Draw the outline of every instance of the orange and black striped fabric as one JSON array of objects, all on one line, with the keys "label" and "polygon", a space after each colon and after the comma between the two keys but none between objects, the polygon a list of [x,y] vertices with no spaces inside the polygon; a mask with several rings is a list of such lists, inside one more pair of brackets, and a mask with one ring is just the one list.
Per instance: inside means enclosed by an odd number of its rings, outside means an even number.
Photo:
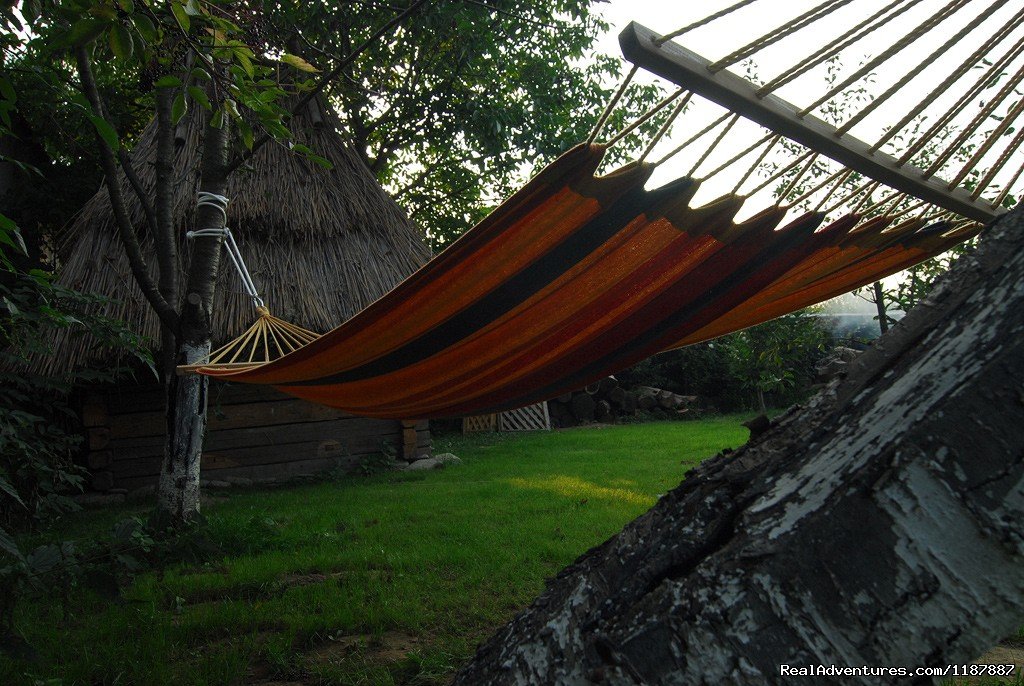
[{"label": "orange and black striped fabric", "polygon": [[245,369],[205,367],[199,372],[231,381],[272,385],[289,394],[363,416],[415,419],[483,413],[524,406],[578,388],[663,350],[713,338],[807,306],[871,282],[947,249],[968,235],[948,235],[949,226],[875,219],[857,227],[859,217],[848,215],[822,228],[823,216],[810,212],[778,228],[786,212],[774,206],[740,224],[732,221],[743,201],[730,196],[699,208],[689,207],[697,183],[684,178],[650,191],[643,189],[652,168],[635,163],[604,177],[593,176],[605,149],[581,144],[562,156],[469,232],[391,292],[342,325],[308,345],[274,361]]}]

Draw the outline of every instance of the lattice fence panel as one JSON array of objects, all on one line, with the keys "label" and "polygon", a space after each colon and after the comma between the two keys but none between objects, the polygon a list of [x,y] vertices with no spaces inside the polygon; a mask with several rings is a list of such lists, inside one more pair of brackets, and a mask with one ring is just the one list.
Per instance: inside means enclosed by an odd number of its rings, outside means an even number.
[{"label": "lattice fence panel", "polygon": [[487,415],[468,416],[463,418],[462,425],[462,433],[487,432],[493,432],[498,430],[498,414],[485,414]]},{"label": "lattice fence panel", "polygon": [[551,426],[547,403],[542,402],[536,404],[501,413],[499,417],[499,431],[521,431],[550,430]]}]

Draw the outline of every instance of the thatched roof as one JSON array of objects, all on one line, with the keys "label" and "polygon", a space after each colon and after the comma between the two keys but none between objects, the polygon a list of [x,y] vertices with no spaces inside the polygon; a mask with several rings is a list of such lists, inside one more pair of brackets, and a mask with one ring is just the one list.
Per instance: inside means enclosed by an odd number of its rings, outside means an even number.
[{"label": "thatched roof", "polygon": [[[318,104],[292,121],[294,139],[334,163],[329,171],[272,142],[262,148],[246,167],[233,174],[229,186],[228,222],[263,299],[275,315],[320,333],[339,325],[389,290],[429,259],[429,251],[409,217],[382,189],[356,153],[339,134],[336,115]],[[124,320],[151,340],[159,341],[157,319],[134,282],[117,234],[106,187],[99,189],[66,231],[58,280],[66,286],[116,299],[106,314]],[[192,229],[200,162],[200,117],[192,116],[178,128],[173,205],[175,222],[181,232]],[[256,317],[234,268],[224,256],[216,292],[214,315],[215,344],[242,333]],[[69,369],[103,356],[90,340],[66,336],[56,342],[56,349],[45,363],[52,369]],[[132,153],[133,165],[150,192],[154,183],[155,125],[150,123]],[[141,206],[126,182],[121,180],[135,227],[146,226]],[[151,270],[157,270],[151,239],[144,235],[144,248]]]}]

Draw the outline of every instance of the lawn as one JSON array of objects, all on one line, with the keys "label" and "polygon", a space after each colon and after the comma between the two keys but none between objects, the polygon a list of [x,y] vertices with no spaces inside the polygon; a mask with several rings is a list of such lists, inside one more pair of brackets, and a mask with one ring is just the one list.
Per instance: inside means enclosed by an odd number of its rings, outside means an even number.
[{"label": "lawn", "polygon": [[[76,588],[66,614],[55,604],[21,604],[14,626],[42,656],[35,665],[0,660],[0,684],[56,679],[62,684],[428,684],[445,682],[481,641],[537,595],[549,577],[651,506],[660,494],[675,486],[690,467],[725,447],[738,447],[748,437],[739,415],[701,421],[656,423],[517,435],[483,435],[437,441],[436,452],[454,451],[465,464],[432,472],[389,473],[279,489],[226,492],[205,508],[210,530],[229,553],[201,564],[177,564],[164,574],[142,574],[116,602]],[[31,538],[89,538],[108,530],[116,521],[139,510],[117,508],[78,514],[50,532]]]}]

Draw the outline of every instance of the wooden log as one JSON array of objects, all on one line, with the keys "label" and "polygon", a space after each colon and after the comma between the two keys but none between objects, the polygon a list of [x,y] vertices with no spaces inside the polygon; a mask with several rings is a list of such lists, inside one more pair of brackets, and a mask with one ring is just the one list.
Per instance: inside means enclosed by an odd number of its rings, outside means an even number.
[{"label": "wooden log", "polygon": [[409,461],[416,459],[418,452],[417,422],[414,420],[410,421],[402,421],[402,437],[401,450],[396,457]]},{"label": "wooden log", "polygon": [[114,486],[115,480],[113,472],[106,470],[103,470],[92,473],[90,482],[92,489],[101,492],[110,490]]},{"label": "wooden log", "polygon": [[108,411],[105,399],[101,394],[89,394],[84,401],[81,410],[81,417],[83,425],[87,428],[105,426],[108,424]]},{"label": "wooden log", "polygon": [[[235,477],[248,478],[258,483],[269,480],[284,481],[306,474],[320,474],[340,467],[350,471],[356,468],[363,457],[358,455],[342,455],[318,458],[318,457],[268,465],[244,465],[214,470],[202,470],[201,474],[203,479],[220,480]],[[120,487],[131,490],[156,484],[157,474],[147,474],[130,476],[118,477],[117,482]]]},{"label": "wooden log", "polygon": [[[399,422],[391,420],[346,417],[329,421],[292,424],[276,426],[259,426],[209,431],[204,442],[204,450],[217,450],[225,448],[257,447],[276,444],[285,444],[333,438],[391,435],[400,437],[401,427]],[[162,451],[164,443],[163,436],[149,436],[128,439],[112,438],[107,447],[114,451],[116,460],[129,459],[134,456],[154,454],[154,449]]]},{"label": "wooden log", "polygon": [[587,392],[577,392],[573,397],[571,405],[572,414],[580,422],[592,422],[594,419],[594,414],[596,407],[596,403],[592,395]]},{"label": "wooden log", "polygon": [[[347,438],[325,438],[297,443],[266,445],[262,446],[204,451],[201,460],[201,468],[206,471],[246,466],[284,464],[297,460],[320,458],[329,456],[346,458],[351,456],[357,458],[381,453],[388,442],[400,449],[401,436],[397,433],[355,439]],[[118,454],[110,466],[119,483],[123,478],[158,475],[163,457],[162,451],[155,451],[150,454],[124,459]]]},{"label": "wooden log", "polygon": [[90,451],[87,455],[87,465],[92,471],[109,467],[113,461],[113,453],[109,450],[101,450],[97,451]]},{"label": "wooden log", "polygon": [[96,451],[104,449],[109,443],[111,435],[111,428],[103,426],[97,426],[86,429],[87,435],[87,443],[89,451]]}]

